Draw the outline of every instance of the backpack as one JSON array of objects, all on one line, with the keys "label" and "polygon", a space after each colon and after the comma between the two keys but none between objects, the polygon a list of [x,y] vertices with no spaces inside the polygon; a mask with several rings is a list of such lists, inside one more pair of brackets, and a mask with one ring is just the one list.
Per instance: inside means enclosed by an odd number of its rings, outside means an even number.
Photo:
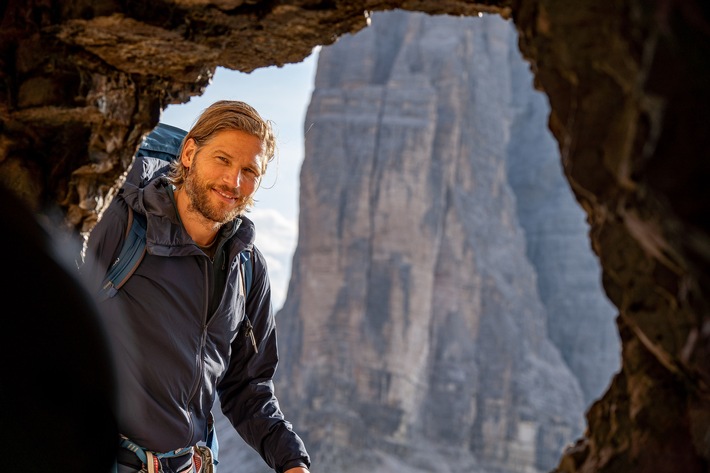
[{"label": "backpack", "polygon": [[[130,183],[139,187],[143,187],[156,177],[167,174],[170,163],[179,154],[186,131],[160,122],[157,127],[145,137],[134,157],[134,162],[126,177],[125,183]],[[133,212],[132,208],[128,205],[128,220],[125,240],[117,258],[108,270],[101,287],[99,295],[99,302],[115,296],[135,271],[146,253],[146,221],[144,216]],[[245,250],[240,253],[240,276],[243,293],[246,301],[251,285],[253,269],[251,250]],[[218,443],[212,415],[210,414],[206,444],[211,449],[213,465],[218,464]],[[249,338],[256,353],[258,352],[251,322],[245,312],[245,336]],[[142,448],[124,439],[124,446],[142,454]]]}]

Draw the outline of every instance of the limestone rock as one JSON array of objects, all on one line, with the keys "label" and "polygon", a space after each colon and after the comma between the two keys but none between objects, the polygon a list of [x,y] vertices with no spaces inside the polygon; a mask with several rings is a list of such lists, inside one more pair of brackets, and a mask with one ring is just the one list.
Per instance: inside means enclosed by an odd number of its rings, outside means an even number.
[{"label": "limestone rock", "polygon": [[[506,174],[515,110],[524,104],[514,93],[514,73],[529,74],[515,48],[516,34],[509,23],[496,17],[463,19],[396,12],[374,15],[371,28],[321,51],[314,90],[306,118],[309,128],[301,177],[300,230],[289,294],[279,317],[283,361],[281,365],[282,401],[296,424],[302,426],[322,468],[355,472],[363,463],[372,471],[391,471],[390,462],[398,461],[415,471],[544,471],[553,468],[564,445],[582,435],[582,417],[585,401],[578,381],[547,334],[547,310],[538,292],[538,273],[526,254],[525,232],[520,223],[515,196]],[[544,129],[544,120],[530,121],[529,126]],[[554,149],[541,161],[560,159]],[[579,227],[577,239],[585,241],[584,227]],[[570,193],[566,200],[581,214]],[[528,166],[521,171],[535,172],[540,167]],[[607,329],[614,326],[607,310]],[[557,176],[564,185],[558,160]],[[599,276],[598,265],[588,267]]]}]

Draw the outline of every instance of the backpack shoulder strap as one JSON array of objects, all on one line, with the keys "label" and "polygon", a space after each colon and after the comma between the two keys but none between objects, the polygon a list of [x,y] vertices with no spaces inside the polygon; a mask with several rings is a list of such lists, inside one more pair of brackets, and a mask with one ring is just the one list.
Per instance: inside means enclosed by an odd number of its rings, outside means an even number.
[{"label": "backpack shoulder strap", "polygon": [[122,286],[133,273],[144,257],[146,250],[146,226],[145,217],[135,213],[128,205],[128,220],[125,241],[117,258],[109,269],[104,279],[99,295],[99,300],[102,301],[114,296]]},{"label": "backpack shoulder strap", "polygon": [[245,297],[245,301],[247,299],[251,285],[253,277],[253,273],[252,250],[243,250],[240,254],[240,263],[242,267],[242,275],[244,284],[243,288]]},{"label": "backpack shoulder strap", "polygon": [[244,250],[239,254],[240,262],[240,277],[245,300],[245,310],[243,324],[245,335],[250,341],[255,353],[258,353],[258,349],[253,331],[253,327],[246,309],[247,300],[253,277],[253,260],[252,250]]},{"label": "backpack shoulder strap", "polygon": [[[169,171],[171,161],[175,159],[179,153],[183,138],[187,135],[187,131],[160,122],[155,129],[145,137],[134,157],[134,161],[126,176],[123,186],[130,184],[139,187],[143,187],[154,178],[161,175],[166,175]],[[146,221],[144,216],[137,214],[128,206],[128,221],[124,243],[117,258],[109,269],[104,279],[99,295],[100,301],[113,297],[133,273],[141,262],[145,254],[146,238]]]}]

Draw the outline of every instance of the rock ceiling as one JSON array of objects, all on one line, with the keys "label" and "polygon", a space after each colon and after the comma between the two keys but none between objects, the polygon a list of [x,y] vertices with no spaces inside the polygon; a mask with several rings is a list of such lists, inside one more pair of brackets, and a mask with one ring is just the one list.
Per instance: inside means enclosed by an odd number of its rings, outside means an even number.
[{"label": "rock ceiling", "polygon": [[154,2],[10,0],[1,6],[2,24],[0,31],[0,179],[26,199],[39,215],[60,209],[57,223],[78,232],[89,231],[126,168],[141,137],[157,123],[161,109],[202,93],[217,66],[248,72],[261,67],[300,62],[318,45],[327,45],[367,27],[369,12],[398,8],[435,14],[471,15],[491,13],[511,19],[519,33],[519,46],[535,75],[535,85],[549,97],[551,108],[549,125],[560,146],[565,173],[576,196],[588,215],[592,245],[601,260],[605,290],[619,310],[618,324],[623,346],[623,365],[606,394],[588,410],[588,434],[560,459],[560,472],[707,472],[710,467],[710,291],[710,194],[707,189],[710,109],[710,6],[697,0],[622,0],[615,2],[534,0],[473,2],[464,0],[166,0]]}]

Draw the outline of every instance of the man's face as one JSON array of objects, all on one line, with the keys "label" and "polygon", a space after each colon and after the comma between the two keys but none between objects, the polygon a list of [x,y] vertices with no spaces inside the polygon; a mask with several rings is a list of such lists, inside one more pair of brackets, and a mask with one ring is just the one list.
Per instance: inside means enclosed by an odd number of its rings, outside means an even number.
[{"label": "man's face", "polygon": [[188,140],[182,158],[182,164],[189,168],[185,181],[184,188],[190,200],[189,210],[197,212],[211,221],[221,224],[231,221],[246,209],[250,197],[257,191],[261,176],[262,145],[260,140],[256,137],[238,130],[224,130],[216,134],[199,149],[193,140]]}]

